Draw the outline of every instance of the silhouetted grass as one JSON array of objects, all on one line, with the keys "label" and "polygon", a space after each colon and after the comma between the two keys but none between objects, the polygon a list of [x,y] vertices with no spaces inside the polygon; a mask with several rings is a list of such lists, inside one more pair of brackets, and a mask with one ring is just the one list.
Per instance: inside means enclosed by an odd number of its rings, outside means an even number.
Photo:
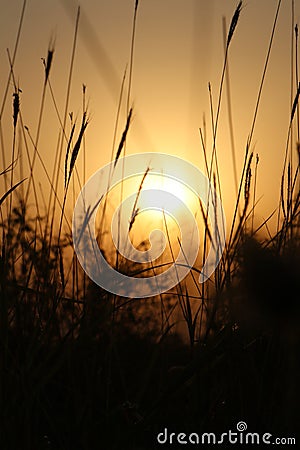
[{"label": "silhouetted grass", "polygon": [[[150,299],[120,298],[85,280],[76,260],[72,245],[70,219],[65,212],[71,175],[79,188],[81,183],[76,164],[88,122],[84,96],[81,128],[74,145],[75,123],[68,133],[66,121],[79,17],[79,9],[76,21],[64,115],[61,121],[52,89],[50,65],[55,63],[53,47],[49,46],[36,139],[31,139],[28,128],[24,128],[18,88],[13,80],[12,101],[14,115],[12,119],[13,147],[11,162],[0,168],[0,178],[5,188],[0,198],[1,227],[0,272],[0,449],[29,449],[77,450],[102,448],[109,449],[151,449],[156,447],[156,434],[166,427],[175,432],[227,432],[240,420],[245,420],[253,431],[293,437],[298,432],[299,376],[299,277],[300,255],[299,232],[299,160],[296,168],[285,162],[294,159],[287,153],[297,151],[290,143],[292,127],[299,128],[298,100],[300,91],[297,85],[292,106],[281,182],[281,193],[276,233],[268,233],[268,219],[254,230],[254,215],[256,203],[256,181],[259,176],[257,155],[253,182],[252,178],[253,154],[251,143],[279,10],[280,1],[276,14],[239,182],[236,202],[225,250],[219,265],[210,280],[199,287],[197,280],[201,267],[192,267],[189,279],[180,283],[171,291]],[[40,158],[39,137],[46,91],[49,87],[62,130],[52,175],[43,167],[50,190],[48,203],[38,202],[34,171],[35,159]],[[218,170],[216,140],[223,86],[230,44],[235,35],[242,5],[239,1],[229,29],[216,113],[211,100],[212,137],[213,145],[210,159],[202,129],[200,133],[207,175],[221,196],[221,182]],[[111,259],[122,273],[141,276],[158,272],[175,261],[174,246],[164,217],[170,260],[150,264],[142,273],[139,266],[118,255]],[[16,181],[20,160],[15,157],[15,137],[18,126],[25,149],[28,166],[27,179]],[[204,226],[203,262],[212,239],[208,216],[199,198],[199,208]],[[111,256],[105,244],[105,220],[109,220],[106,198],[99,229],[99,243],[108,260]],[[127,120],[114,161],[115,167],[125,145],[132,115],[127,94]],[[129,225],[129,232],[133,231],[139,211],[138,201],[149,167],[141,180]],[[138,5],[135,1],[129,86],[132,78],[134,33]],[[9,79],[14,80],[14,58],[11,59]],[[125,78],[124,74],[117,117],[118,123]],[[178,333],[176,327],[178,321],[184,324],[184,332]],[[59,182],[65,188],[63,198],[58,195]],[[263,239],[259,232],[263,229],[270,235]],[[34,214],[31,207],[32,196],[36,202]],[[147,242],[141,242],[140,249],[147,248]]]}]

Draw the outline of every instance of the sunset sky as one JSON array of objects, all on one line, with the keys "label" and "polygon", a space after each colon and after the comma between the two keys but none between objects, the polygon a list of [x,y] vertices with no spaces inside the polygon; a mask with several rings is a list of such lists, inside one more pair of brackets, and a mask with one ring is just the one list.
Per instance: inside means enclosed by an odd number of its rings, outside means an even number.
[{"label": "sunset sky", "polygon": [[[127,153],[152,151],[170,153],[189,160],[205,169],[199,133],[205,115],[207,127],[207,147],[211,152],[211,136],[208,82],[211,83],[215,109],[217,99],[224,55],[222,21],[224,15],[228,27],[237,4],[236,0],[140,0],[138,9],[132,83],[130,104],[134,104],[134,116],[127,145]],[[129,61],[134,0],[82,0],[69,108],[80,123],[82,108],[82,83],[86,85],[91,119],[86,136],[87,162],[87,177],[110,160],[113,134],[119,96],[124,69]],[[55,40],[55,52],[50,78],[58,108],[63,116],[75,23],[78,3],[74,0],[28,0],[14,70],[21,89],[21,109],[24,123],[35,137],[44,77],[41,58],[46,57],[49,41]],[[280,180],[291,110],[291,64],[292,0],[284,0],[281,7],[251,148],[260,158],[258,176],[257,198],[263,196],[258,208],[258,222],[267,217],[278,204]],[[237,165],[240,173],[247,139],[251,126],[263,68],[277,6],[277,0],[248,0],[243,7],[237,29],[230,47],[229,64],[232,109]],[[0,95],[2,100],[9,71],[6,48],[13,52],[23,0],[1,0],[0,31]],[[217,146],[225,209],[229,215],[234,205],[235,192],[234,188],[226,95],[224,95],[221,110]],[[59,131],[59,123],[48,91],[39,147],[45,162],[51,169]],[[3,117],[4,140],[9,143],[12,126],[11,103],[7,101]],[[120,138],[126,119],[126,95],[124,95],[118,138]],[[300,1],[295,0],[295,24],[300,18]],[[5,147],[6,161],[10,161],[10,143]],[[12,85],[8,95],[13,93]]]}]

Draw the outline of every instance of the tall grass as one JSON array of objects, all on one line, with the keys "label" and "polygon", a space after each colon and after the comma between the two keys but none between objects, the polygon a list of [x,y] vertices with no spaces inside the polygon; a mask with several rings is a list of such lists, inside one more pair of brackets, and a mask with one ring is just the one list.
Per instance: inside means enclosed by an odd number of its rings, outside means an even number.
[{"label": "tall grass", "polygon": [[[81,178],[76,166],[80,153],[85,150],[85,135],[89,121],[84,88],[81,126],[75,140],[76,126],[72,116],[69,131],[67,119],[80,15],[79,8],[76,16],[64,112],[60,114],[51,83],[51,67],[55,62],[54,46],[50,44],[44,64],[45,75],[36,135],[33,139],[28,128],[24,126],[20,93],[14,74],[15,58],[26,4],[24,0],[15,49],[10,64],[9,80],[13,80],[12,96],[8,97],[9,83],[5,93],[0,116],[2,156],[6,152],[2,126],[4,106],[12,97],[12,157],[9,163],[3,158],[0,176],[4,189],[0,199],[1,226],[0,279],[0,447],[7,449],[67,449],[122,448],[139,449],[154,448],[156,433],[168,425],[172,430],[206,432],[212,430],[225,432],[240,419],[244,419],[253,430],[294,435],[297,431],[299,361],[296,356],[299,343],[299,202],[299,160],[292,166],[292,152],[299,151],[299,144],[290,146],[292,130],[299,130],[298,41],[298,30],[293,35],[295,52],[291,62],[295,72],[291,89],[294,93],[282,171],[277,230],[273,235],[269,230],[268,219],[256,226],[255,215],[259,157],[253,153],[252,140],[281,4],[278,2],[248,139],[245,145],[243,166],[237,185],[237,198],[224,253],[220,263],[212,277],[200,287],[197,280],[212,240],[208,215],[199,199],[199,215],[203,224],[203,260],[192,266],[190,276],[170,291],[150,299],[120,298],[87,281],[77,263],[72,244],[70,218],[65,210],[74,178],[73,192],[85,182],[85,169]],[[217,135],[231,41],[237,38],[239,17],[244,12],[240,1],[234,11],[225,42],[225,55],[215,112],[210,88],[212,150],[207,149],[205,129],[199,129],[207,176],[221,197],[222,185],[218,168]],[[108,198],[100,210],[99,244],[107,258],[118,270],[131,276],[145,276],[159,273],[176,260],[175,249],[181,247],[180,241],[173,240],[164,214],[163,223],[168,245],[168,257],[143,269],[110,250],[106,238],[106,225],[110,218]],[[61,127],[52,175],[41,158],[40,137],[47,88]],[[117,165],[128,138],[133,111],[130,107],[130,92],[133,70],[133,54],[138,4],[136,0],[134,8],[125,126],[122,134],[118,128],[126,78],[125,73],[121,87],[112,152],[113,166]],[[44,202],[38,198],[35,177],[35,162],[38,157],[51,193]],[[127,231],[134,233],[139,212],[139,197],[150,168],[141,178]],[[22,158],[15,154],[17,131],[26,150],[28,173],[18,180]],[[259,237],[262,229],[267,232],[267,239]],[[139,249],[147,249],[148,242],[141,242]],[[64,187],[62,199],[58,194],[60,185]],[[217,199],[208,195],[215,208]],[[119,147],[115,146],[119,134]]]}]

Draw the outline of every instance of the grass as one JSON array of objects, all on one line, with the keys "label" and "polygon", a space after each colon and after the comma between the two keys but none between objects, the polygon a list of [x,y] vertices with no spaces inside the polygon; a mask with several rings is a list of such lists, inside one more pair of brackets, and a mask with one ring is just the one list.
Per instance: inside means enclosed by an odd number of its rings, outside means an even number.
[{"label": "grass", "polygon": [[[13,57],[9,57],[10,67],[7,87],[13,82],[12,158],[0,168],[4,189],[1,199],[0,307],[0,446],[4,449],[53,449],[57,450],[109,448],[154,449],[156,434],[166,427],[173,431],[225,432],[244,419],[253,432],[269,432],[278,436],[295,436],[298,430],[297,414],[299,401],[299,279],[300,248],[299,243],[299,160],[294,164],[293,152],[299,151],[292,139],[292,129],[299,129],[299,88],[292,85],[293,98],[281,181],[277,231],[270,233],[267,220],[255,228],[256,184],[259,173],[259,158],[253,154],[252,139],[281,3],[279,1],[261,80],[253,120],[245,150],[244,162],[237,188],[237,198],[225,250],[220,263],[210,280],[200,286],[197,281],[201,263],[192,268],[190,276],[171,291],[149,299],[122,298],[105,291],[88,280],[79,267],[72,246],[70,219],[66,210],[67,201],[85,181],[75,166],[78,156],[85,148],[84,136],[88,130],[89,116],[83,87],[82,123],[79,128],[71,115],[67,125],[69,98],[80,13],[76,17],[64,114],[60,115],[51,84],[51,67],[54,62],[54,45],[49,46],[36,136],[32,138],[29,129],[23,124],[21,96],[14,74],[15,58],[26,2],[24,1]],[[238,30],[239,15],[243,12],[241,1],[234,12],[225,43],[225,55],[216,112],[211,99],[211,113],[213,144],[210,159],[204,136],[206,131],[199,129],[207,175],[221,197],[222,191],[218,168],[216,140],[230,45]],[[45,99],[49,90],[61,127],[52,175],[40,157],[40,135]],[[126,76],[122,83],[112,153],[114,168],[125,151],[133,111],[130,107],[130,87],[132,78],[135,30],[138,8],[136,0],[134,11],[126,121],[119,145],[115,147]],[[117,252],[110,255],[105,242],[106,222],[110,220],[107,198],[100,217],[99,242],[108,259],[123,273],[145,275],[136,264],[126,260]],[[38,198],[34,167],[37,157],[40,161],[51,193],[46,203]],[[145,272],[156,273],[175,261],[174,246],[164,214],[164,222],[170,259],[149,266]],[[203,259],[207,253],[211,240],[209,219],[199,198],[199,209],[204,231]],[[129,226],[132,234],[139,213],[138,202],[149,167],[141,179]],[[17,130],[26,152],[28,170],[25,174],[16,145]],[[2,129],[4,105],[9,101],[8,88],[4,96],[0,119],[2,155],[7,154]],[[298,30],[292,37],[298,47]],[[58,194],[60,185],[64,187],[63,197]],[[139,248],[147,248],[148,243],[142,242]],[[295,79],[298,84],[297,58]],[[261,239],[262,229],[267,238]]]}]

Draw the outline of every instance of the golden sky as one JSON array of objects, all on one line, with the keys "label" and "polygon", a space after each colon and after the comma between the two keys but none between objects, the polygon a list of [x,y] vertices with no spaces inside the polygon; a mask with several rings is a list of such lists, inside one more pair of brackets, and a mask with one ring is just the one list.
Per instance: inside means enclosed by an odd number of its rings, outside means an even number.
[{"label": "golden sky", "polygon": [[[151,151],[171,153],[187,159],[204,169],[203,154],[199,137],[199,127],[203,127],[203,115],[206,119],[208,148],[211,152],[211,130],[208,81],[212,87],[214,110],[216,106],[224,55],[222,21],[224,15],[228,27],[237,2],[232,0],[140,0],[138,9],[131,96],[131,101],[134,105],[134,117],[127,145],[127,153]],[[91,120],[86,134],[87,177],[110,160],[112,141],[120,89],[125,66],[129,62],[134,0],[82,0],[69,110],[80,121],[82,106],[82,84],[86,84]],[[295,96],[295,80],[291,95],[291,60],[292,6],[294,2],[294,24],[300,19],[300,1],[284,0],[281,7],[251,148],[259,157],[257,198],[263,196],[258,208],[258,222],[269,215],[278,204],[280,180],[291,110],[291,96]],[[49,41],[55,38],[55,52],[50,78],[58,108],[63,116],[77,7],[77,2],[70,0],[28,0],[14,70],[21,89],[21,102],[23,121],[35,136],[44,78],[41,58],[46,57]],[[248,0],[245,4],[230,48],[229,63],[231,98],[235,145],[238,172],[241,171],[247,137],[250,131],[259,87],[277,5],[277,0]],[[0,99],[2,100],[9,70],[6,48],[13,52],[23,0],[1,0],[0,33]],[[232,211],[235,195],[229,134],[226,89],[221,106],[217,147],[224,203],[227,214]],[[45,162],[51,169],[60,126],[48,91],[39,147]],[[12,126],[11,103],[7,101],[3,116],[4,140],[10,143]],[[119,138],[126,120],[126,101],[124,101],[120,121]],[[10,161],[10,144],[5,144],[6,160]],[[14,92],[11,85],[9,96]],[[78,168],[82,162],[79,157]]]}]

